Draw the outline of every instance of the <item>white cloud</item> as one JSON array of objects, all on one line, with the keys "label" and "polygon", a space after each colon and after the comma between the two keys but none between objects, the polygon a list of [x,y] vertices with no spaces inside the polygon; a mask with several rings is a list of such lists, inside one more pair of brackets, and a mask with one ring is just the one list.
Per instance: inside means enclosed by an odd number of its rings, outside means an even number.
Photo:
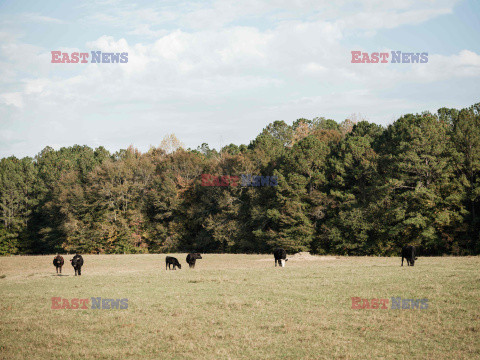
[{"label": "white cloud", "polygon": [[[433,8],[429,9],[410,10],[402,12],[394,11],[377,11],[363,12],[349,16],[339,21],[342,28],[355,30],[362,29],[372,30],[385,29],[391,29],[403,25],[409,24],[414,25],[431,19],[438,16],[448,14],[452,12],[451,8]],[[372,32],[369,33],[371,36]]]},{"label": "white cloud", "polygon": [[65,24],[65,22],[66,21],[55,18],[47,16],[42,15],[38,13],[24,13],[23,16],[24,21],[29,21],[33,22],[46,23]]},{"label": "white cloud", "polygon": [[24,93],[27,94],[42,93],[46,86],[47,86],[51,83],[49,79],[41,78],[36,78],[38,79],[27,80],[23,81],[25,82]]},{"label": "white cloud", "polygon": [[146,24],[141,24],[137,26],[132,30],[131,30],[126,33],[132,35],[145,36],[151,38],[158,38],[163,36],[167,34],[169,32],[165,30],[158,30],[156,31],[152,30],[150,25]]},{"label": "white cloud", "polygon": [[429,54],[429,62],[426,64],[414,64],[417,65],[427,65],[425,66],[411,66],[412,70],[410,74],[411,81],[427,82],[431,82],[456,78],[463,78],[472,77],[470,78],[480,77],[480,55],[468,50],[463,50],[458,53],[449,56],[433,54]]},{"label": "white cloud", "polygon": [[8,105],[12,105],[16,107],[21,108],[23,107],[23,103],[22,94],[19,92],[15,92],[11,93],[6,93],[0,94],[0,98],[4,104]]},{"label": "white cloud", "polygon": [[310,62],[308,63],[303,65],[302,67],[302,71],[307,74],[312,75],[324,75],[327,70],[327,68],[315,62]]}]

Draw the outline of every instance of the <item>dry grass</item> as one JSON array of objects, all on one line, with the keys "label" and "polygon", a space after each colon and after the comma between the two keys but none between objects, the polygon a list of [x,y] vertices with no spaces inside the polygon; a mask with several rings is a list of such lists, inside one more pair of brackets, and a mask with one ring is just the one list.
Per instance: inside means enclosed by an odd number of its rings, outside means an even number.
[{"label": "dry grass", "polygon": [[[0,257],[0,358],[5,359],[237,359],[358,359],[362,358],[401,359],[469,359],[480,358],[480,284],[480,257],[420,258],[414,267],[400,267],[400,258],[348,257],[314,257],[304,254],[291,257],[284,268],[274,267],[273,255],[204,255],[193,271],[185,264],[185,254],[176,254],[184,268],[176,271],[165,271],[164,255],[100,255],[84,256],[85,262],[81,277],[75,277],[67,254],[63,276],[57,276],[52,264],[53,256]],[[365,298],[429,298],[428,310],[351,310],[351,296]],[[51,299],[55,296],[66,298],[128,298],[129,307],[125,310],[51,310]]]}]

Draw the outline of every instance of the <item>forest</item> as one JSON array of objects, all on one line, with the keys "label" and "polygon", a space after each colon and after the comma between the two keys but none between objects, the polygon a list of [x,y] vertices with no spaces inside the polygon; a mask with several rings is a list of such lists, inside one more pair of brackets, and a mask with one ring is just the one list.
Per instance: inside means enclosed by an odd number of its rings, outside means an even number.
[{"label": "forest", "polygon": [[[479,103],[464,109],[441,108],[435,113],[407,114],[385,127],[363,120],[347,119],[340,123],[321,117],[295,120],[291,126],[281,120],[271,123],[248,145],[229,144],[218,151],[204,143],[196,149],[185,149],[173,134],[164,138],[159,146],[142,153],[132,146],[112,153],[101,146],[95,149],[78,145],[54,149],[46,147],[34,157],[17,158],[13,156],[0,159],[0,255],[70,253],[154,253],[177,252],[228,253],[266,253],[277,247],[284,247],[289,254],[304,250],[319,254],[392,256],[405,244],[417,245],[421,255],[475,255],[480,253],[480,107]],[[243,174],[278,178],[275,186],[202,186],[202,174],[239,177]]]}]

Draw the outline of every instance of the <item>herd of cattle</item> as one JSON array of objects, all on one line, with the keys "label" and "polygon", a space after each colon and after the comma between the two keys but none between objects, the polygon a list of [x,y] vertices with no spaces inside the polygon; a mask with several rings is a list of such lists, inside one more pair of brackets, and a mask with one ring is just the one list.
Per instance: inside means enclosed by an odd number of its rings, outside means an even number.
[{"label": "herd of cattle", "polygon": [[[75,271],[75,276],[78,275],[76,274],[81,275],[81,268],[83,265],[83,258],[80,254],[76,254],[70,261]],[[62,256],[58,255],[53,259],[53,264],[56,268],[56,272],[61,274],[62,272],[62,268],[64,264],[64,260]]]},{"label": "herd of cattle", "polygon": [[[416,247],[408,245],[402,248],[402,260],[401,267],[405,258],[407,262],[407,266],[414,266],[415,260],[417,260],[416,253]],[[281,248],[275,249],[273,253],[275,261],[275,266],[279,265],[280,267],[284,267],[287,260],[285,250]],[[81,275],[81,268],[84,262],[82,255],[76,254],[70,261],[75,271],[75,275]],[[181,269],[181,265],[176,257],[166,256],[166,270],[172,270],[171,266],[173,265],[173,271],[177,268]],[[202,259],[201,253],[191,253],[187,255],[186,260],[190,268],[194,268],[197,259]],[[63,257],[59,255],[54,257],[53,263],[56,268],[56,272],[61,274],[64,263]]]}]

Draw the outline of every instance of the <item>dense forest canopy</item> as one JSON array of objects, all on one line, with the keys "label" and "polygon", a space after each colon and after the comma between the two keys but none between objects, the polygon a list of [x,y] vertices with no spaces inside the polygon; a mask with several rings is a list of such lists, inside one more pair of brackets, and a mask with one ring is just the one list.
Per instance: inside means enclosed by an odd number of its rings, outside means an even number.
[{"label": "dense forest canopy", "polygon": [[[269,125],[248,145],[229,145],[217,151],[204,144],[195,149],[184,150],[174,136],[166,137],[161,145],[143,154],[132,147],[112,154],[103,147],[74,146],[57,150],[47,147],[33,158],[4,158],[0,160],[0,254],[43,254],[59,252],[105,253],[137,253],[187,251],[210,252],[267,252],[280,245],[289,252],[308,251],[321,254],[368,255],[397,255],[401,246],[408,243],[418,245],[422,254],[480,254],[480,103],[461,110],[442,108],[435,114],[427,113],[405,115],[386,128],[366,121],[346,120],[340,124],[325,118],[299,119],[290,125],[278,120]],[[278,186],[202,186],[202,174],[237,176],[244,174],[278,177]]]}]

